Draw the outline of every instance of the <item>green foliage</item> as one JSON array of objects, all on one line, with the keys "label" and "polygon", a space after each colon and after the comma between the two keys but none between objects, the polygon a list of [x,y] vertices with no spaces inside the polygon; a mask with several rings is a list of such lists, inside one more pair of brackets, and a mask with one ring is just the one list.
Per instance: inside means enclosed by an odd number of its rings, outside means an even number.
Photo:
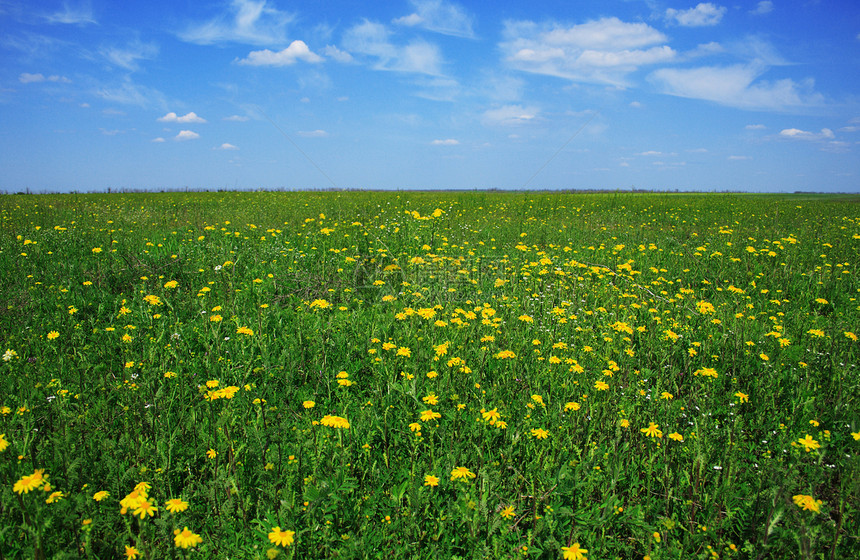
[{"label": "green foliage", "polygon": [[0,199],[0,262],[4,303],[0,313],[0,558],[170,557],[317,558],[557,558],[585,548],[587,558],[848,558],[860,556],[860,385],[858,377],[860,214],[856,199],[788,196],[504,193],[309,193],[305,192],[10,196]]}]

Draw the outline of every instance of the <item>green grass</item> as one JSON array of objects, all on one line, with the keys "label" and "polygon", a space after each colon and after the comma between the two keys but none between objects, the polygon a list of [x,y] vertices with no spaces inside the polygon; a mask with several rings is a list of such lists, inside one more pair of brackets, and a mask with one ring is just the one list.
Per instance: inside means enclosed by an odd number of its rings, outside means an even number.
[{"label": "green grass", "polygon": [[[270,192],[12,196],[0,197],[0,353],[0,545],[0,558],[121,558],[131,546],[144,558],[568,558],[608,558],[850,558],[860,556],[860,380],[857,334],[860,330],[860,196],[488,193]],[[184,511],[168,512],[172,498],[188,503]]]}]

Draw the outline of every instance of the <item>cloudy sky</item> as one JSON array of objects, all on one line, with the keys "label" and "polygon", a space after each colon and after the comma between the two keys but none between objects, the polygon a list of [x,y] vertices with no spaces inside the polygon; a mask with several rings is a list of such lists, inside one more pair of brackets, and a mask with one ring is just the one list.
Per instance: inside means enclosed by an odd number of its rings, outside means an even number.
[{"label": "cloudy sky", "polygon": [[857,192],[860,188],[860,4],[855,0],[676,1],[672,0],[583,0],[495,1],[395,0],[388,2],[281,0],[127,0],[0,0],[0,191],[213,188],[358,188],[645,189]]}]

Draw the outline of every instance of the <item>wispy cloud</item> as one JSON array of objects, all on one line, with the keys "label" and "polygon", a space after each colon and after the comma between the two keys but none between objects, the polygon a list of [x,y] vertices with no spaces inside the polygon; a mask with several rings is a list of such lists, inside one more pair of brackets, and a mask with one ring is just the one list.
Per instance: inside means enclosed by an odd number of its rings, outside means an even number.
[{"label": "wispy cloud", "polygon": [[532,106],[512,105],[507,105],[485,111],[482,116],[482,123],[489,125],[503,125],[505,126],[526,124],[536,119],[539,112],[537,108]]},{"label": "wispy cloud", "polygon": [[190,112],[183,116],[179,116],[174,112],[170,112],[156,120],[159,122],[190,123],[206,123],[207,121],[199,116],[194,112]]},{"label": "wispy cloud", "polygon": [[139,68],[139,61],[152,59],[156,57],[159,51],[158,45],[151,43],[144,43],[136,39],[124,47],[105,47],[100,50],[100,54],[106,58],[110,63],[121,68],[132,71],[137,71]]},{"label": "wispy cloud", "polygon": [[129,77],[126,77],[120,85],[103,87],[96,90],[94,94],[108,101],[128,105],[134,105],[142,107],[165,107],[167,104],[164,96],[159,90],[134,83]]},{"label": "wispy cloud", "polygon": [[251,119],[249,118],[251,117],[240,115],[232,115],[230,116],[226,117],[222,120],[228,121],[237,122],[245,122]]},{"label": "wispy cloud", "polygon": [[190,130],[182,130],[175,136],[174,140],[179,141],[184,141],[197,139],[201,138],[199,134]]},{"label": "wispy cloud", "polygon": [[228,143],[223,143],[219,146],[217,146],[212,149],[217,150],[222,150],[233,151],[238,150],[240,149],[236,146],[232,144]]},{"label": "wispy cloud", "polygon": [[343,51],[332,45],[327,45],[322,51],[324,55],[338,62],[344,63],[348,63],[353,62],[353,57],[347,52]]},{"label": "wispy cloud", "polygon": [[312,52],[306,44],[300,40],[295,40],[289,46],[278,52],[274,52],[268,49],[257,51],[252,51],[245,59],[237,60],[237,64],[255,66],[285,66],[294,64],[300,60],[310,63],[318,63],[323,61],[322,57]]},{"label": "wispy cloud", "polygon": [[67,1],[63,3],[63,10],[55,12],[44,17],[49,23],[70,24],[77,24],[81,25],[97,23],[93,15],[92,7],[90,2],[82,2],[76,5]]},{"label": "wispy cloud", "polygon": [[754,9],[750,11],[750,14],[757,15],[762,15],[770,13],[773,9],[773,2],[769,0],[763,0],[758,3]]},{"label": "wispy cloud", "polygon": [[410,0],[416,11],[404,17],[393,20],[394,24],[406,26],[415,26],[446,35],[468,38],[474,38],[473,23],[473,18],[458,5],[440,0]]},{"label": "wispy cloud", "polygon": [[814,82],[810,78],[797,83],[791,79],[784,79],[773,81],[759,80],[760,76],[766,72],[767,66],[756,62],[748,64],[740,64],[729,66],[710,66],[686,69],[665,68],[654,71],[649,78],[663,93],[674,96],[711,101],[722,105],[749,110],[793,111],[822,106],[825,101],[823,95],[814,91]]},{"label": "wispy cloud", "polygon": [[192,43],[208,45],[224,42],[234,42],[255,45],[286,44],[286,27],[294,19],[293,15],[279,10],[271,5],[265,0],[232,0],[229,9],[215,17],[203,23],[191,25],[177,35],[183,40]]},{"label": "wispy cloud", "polygon": [[678,53],[664,43],[668,40],[664,34],[644,23],[628,23],[614,17],[610,17],[570,26],[565,26],[558,23],[538,24],[528,21],[507,21],[503,33],[504,41],[499,45],[507,61],[512,67],[523,71],[560,77],[574,81],[625,86],[627,75],[643,66],[672,61]]},{"label": "wispy cloud", "polygon": [[710,3],[699,3],[693,8],[683,10],[671,9],[667,9],[665,13],[666,19],[679,25],[689,27],[712,26],[718,24],[726,12],[727,8]]},{"label": "wispy cloud", "polygon": [[349,29],[344,36],[343,45],[349,51],[371,57],[375,59],[374,69],[424,74],[437,76],[442,74],[442,57],[437,45],[421,40],[415,40],[403,45],[398,45],[391,42],[390,37],[391,33],[384,24],[366,20]]},{"label": "wispy cloud", "polygon": [[19,75],[19,82],[23,84],[44,82],[67,83],[73,82],[68,78],[64,76],[54,75],[47,76],[47,77],[40,73],[23,73]]},{"label": "wispy cloud", "polygon": [[298,135],[302,137],[311,138],[322,138],[330,135],[324,130],[318,129],[311,131],[298,131]]},{"label": "wispy cloud", "polygon": [[432,141],[430,145],[439,146],[450,146],[459,145],[460,143],[457,139],[437,139]]}]

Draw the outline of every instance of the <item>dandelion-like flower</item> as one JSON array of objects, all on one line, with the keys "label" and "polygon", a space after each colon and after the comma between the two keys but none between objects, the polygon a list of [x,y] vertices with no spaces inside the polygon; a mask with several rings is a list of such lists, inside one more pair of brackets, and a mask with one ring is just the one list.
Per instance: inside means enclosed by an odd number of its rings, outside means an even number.
[{"label": "dandelion-like flower", "polygon": [[191,547],[195,547],[202,542],[202,538],[199,534],[193,533],[186,525],[181,532],[179,529],[174,530],[174,538],[175,546],[185,549]]},{"label": "dandelion-like flower", "polygon": [[461,480],[466,481],[471,478],[475,478],[476,475],[470,471],[467,467],[461,467],[455,467],[451,472],[451,480]]},{"label": "dandelion-like flower", "polygon": [[439,477],[429,474],[424,476],[424,486],[434,487],[438,486],[440,481]]},{"label": "dandelion-like flower", "polygon": [[320,420],[320,424],[329,427],[341,429],[348,429],[350,425],[347,419],[342,417],[331,415],[326,415]]},{"label": "dandelion-like flower", "polygon": [[282,530],[278,525],[269,532],[268,537],[269,539],[274,545],[286,547],[292,545],[294,541],[295,532],[288,530]]},{"label": "dandelion-like flower", "polygon": [[168,512],[173,513],[179,513],[184,511],[189,508],[189,503],[181,499],[174,499],[176,498],[168,500],[165,504],[165,506]]},{"label": "dandelion-like flower", "polygon": [[44,485],[45,483],[44,469],[37,469],[32,474],[24,476],[15,483],[13,487],[13,491],[19,494],[26,494]]},{"label": "dandelion-like flower", "polygon": [[821,447],[818,441],[812,438],[812,435],[806,434],[804,438],[801,438],[797,440],[800,445],[802,445],[807,453],[815,449],[819,449]]},{"label": "dandelion-like flower", "polygon": [[508,506],[504,508],[499,512],[500,516],[505,519],[510,519],[514,517],[515,513],[515,508],[512,506]]},{"label": "dandelion-like flower", "polygon": [[579,543],[577,542],[569,547],[562,547],[563,556],[564,560],[587,560],[586,554],[589,550],[581,548]]},{"label": "dandelion-like flower", "polygon": [[805,511],[812,511],[816,513],[820,513],[820,508],[823,503],[821,500],[816,500],[810,495],[793,495],[793,502],[799,507]]},{"label": "dandelion-like flower", "polygon": [[659,425],[653,422],[649,422],[649,427],[640,429],[640,431],[647,437],[658,438],[662,438],[662,431],[659,430]]}]

